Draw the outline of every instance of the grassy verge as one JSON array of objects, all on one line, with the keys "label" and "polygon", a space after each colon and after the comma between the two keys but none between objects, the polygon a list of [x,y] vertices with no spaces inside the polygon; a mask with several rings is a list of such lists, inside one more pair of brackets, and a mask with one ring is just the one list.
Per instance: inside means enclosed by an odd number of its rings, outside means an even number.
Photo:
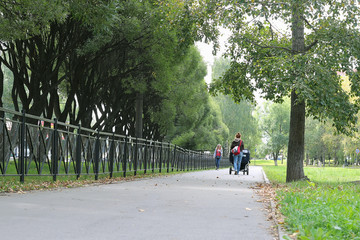
[{"label": "grassy verge", "polygon": [[327,168],[305,167],[304,171],[311,181],[304,181],[285,184],[286,166],[263,166],[263,168],[276,190],[278,204],[280,211],[285,218],[283,223],[285,228],[291,233],[289,236],[294,239],[312,239],[316,240],[325,239],[360,239],[360,185],[354,181],[360,181],[360,169],[325,167]]}]

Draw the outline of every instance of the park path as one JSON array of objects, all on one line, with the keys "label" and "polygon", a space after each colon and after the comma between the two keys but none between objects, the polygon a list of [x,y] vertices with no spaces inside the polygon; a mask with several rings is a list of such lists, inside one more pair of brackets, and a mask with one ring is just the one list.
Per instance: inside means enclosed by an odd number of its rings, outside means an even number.
[{"label": "park path", "polygon": [[234,239],[271,240],[275,239],[271,234],[272,222],[267,221],[267,215],[263,203],[259,202],[259,198],[251,187],[258,182],[265,182],[261,167],[251,166],[249,175],[229,175],[228,169],[189,172],[161,177],[141,179],[133,181],[125,181],[104,185],[90,186],[79,188],[48,191],[36,191],[23,194],[7,194],[0,197],[0,239],[5,240],[25,239],[29,240],[56,239],[160,239],[168,240],[213,239]]}]

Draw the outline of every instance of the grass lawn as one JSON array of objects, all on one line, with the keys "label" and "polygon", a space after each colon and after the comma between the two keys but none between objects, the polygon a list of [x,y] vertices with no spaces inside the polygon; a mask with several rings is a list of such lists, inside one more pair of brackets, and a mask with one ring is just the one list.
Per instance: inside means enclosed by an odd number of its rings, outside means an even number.
[{"label": "grass lawn", "polygon": [[285,218],[283,223],[285,228],[290,234],[291,238],[302,239],[312,239],[317,240],[324,239],[360,239],[360,184],[354,181],[360,181],[360,168],[326,167],[304,167],[305,175],[311,180],[285,184],[286,169],[285,165],[275,166],[268,164],[263,164],[263,168],[276,191],[279,209]]}]

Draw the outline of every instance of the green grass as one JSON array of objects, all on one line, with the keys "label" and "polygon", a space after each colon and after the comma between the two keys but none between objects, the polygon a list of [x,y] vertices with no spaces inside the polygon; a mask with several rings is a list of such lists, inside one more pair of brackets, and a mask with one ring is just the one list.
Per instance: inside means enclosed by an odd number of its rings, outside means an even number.
[{"label": "green grass", "polygon": [[[250,165],[253,166],[274,166],[274,161],[272,160],[255,159],[251,159],[251,161]],[[279,166],[283,165],[282,163],[281,165],[281,160],[278,160],[277,162]],[[283,162],[286,163],[286,161]]]},{"label": "green grass", "polygon": [[327,167],[323,168],[311,167],[305,167],[304,171],[311,181],[303,181],[285,184],[286,166],[263,166],[267,176],[277,189],[276,193],[280,204],[280,211],[285,217],[284,226],[288,231],[299,239],[312,239],[317,240],[324,239],[360,239],[360,185],[352,182],[360,180],[360,169]]}]

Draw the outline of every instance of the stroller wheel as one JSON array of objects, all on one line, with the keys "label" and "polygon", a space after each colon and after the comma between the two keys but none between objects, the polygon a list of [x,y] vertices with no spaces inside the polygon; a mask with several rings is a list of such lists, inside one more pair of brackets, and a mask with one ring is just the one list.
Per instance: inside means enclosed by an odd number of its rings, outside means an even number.
[{"label": "stroller wheel", "polygon": [[229,173],[231,176],[232,168],[233,167],[230,167],[229,169]]}]

